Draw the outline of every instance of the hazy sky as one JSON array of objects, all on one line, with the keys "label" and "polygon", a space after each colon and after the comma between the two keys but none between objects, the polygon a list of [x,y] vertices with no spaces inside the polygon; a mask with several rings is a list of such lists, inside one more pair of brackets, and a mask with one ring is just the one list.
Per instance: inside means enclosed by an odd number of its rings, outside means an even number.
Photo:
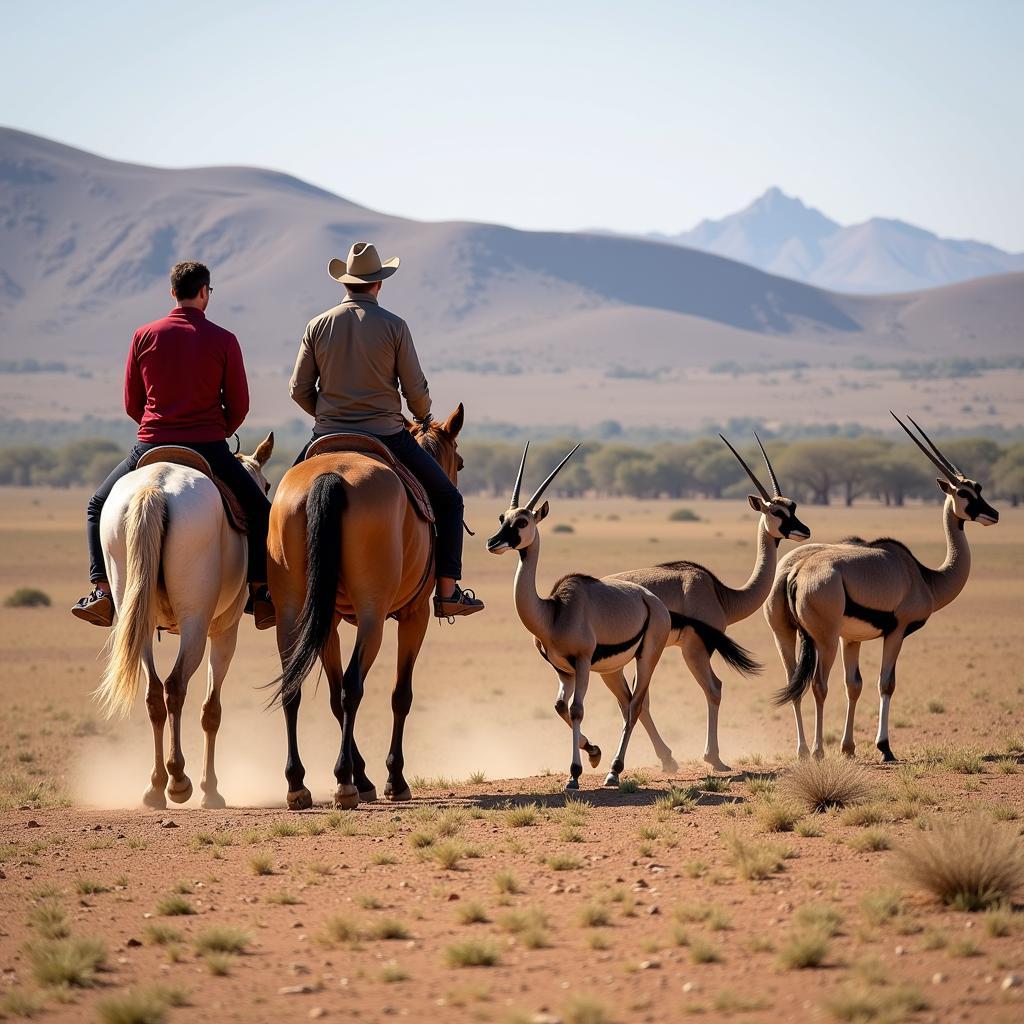
[{"label": "hazy sky", "polygon": [[877,216],[899,217],[949,236],[976,238],[1024,251],[1024,2],[928,0],[621,2],[338,2],[42,2],[27,4],[0,0],[0,122],[121,159],[163,165],[256,164],[288,171],[365,205],[415,218],[488,220],[524,227],[676,231],[741,208],[770,185],[778,185],[845,224]]}]

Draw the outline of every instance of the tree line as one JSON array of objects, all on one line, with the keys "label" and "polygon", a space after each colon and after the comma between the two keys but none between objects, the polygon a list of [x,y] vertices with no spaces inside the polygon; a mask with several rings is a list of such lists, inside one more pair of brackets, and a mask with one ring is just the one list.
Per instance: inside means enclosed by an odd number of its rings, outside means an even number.
[{"label": "tree line", "polygon": [[[911,499],[939,500],[934,471],[923,456],[904,440],[862,436],[805,439],[788,442],[764,439],[785,494],[803,503],[852,505],[859,500],[872,500],[899,507]],[[562,496],[596,495],[678,499],[735,497],[750,490],[750,485],[737,461],[717,438],[703,438],[685,443],[630,444],[589,440],[560,474],[552,489]],[[0,486],[94,486],[125,456],[124,448],[107,439],[81,439],[56,448],[24,443],[0,449]],[[1024,496],[1024,441],[1001,445],[987,438],[969,437],[942,441],[943,452],[967,474],[983,484],[986,495],[1019,504]],[[523,449],[513,444],[486,440],[466,440],[459,445],[466,466],[458,479],[464,493],[504,497],[511,491]],[[523,495],[544,477],[573,443],[567,439],[545,441],[532,446]],[[268,467],[268,474],[275,484],[290,466],[290,452],[283,449]],[[753,443],[739,447],[752,468],[769,485],[760,455]]]}]

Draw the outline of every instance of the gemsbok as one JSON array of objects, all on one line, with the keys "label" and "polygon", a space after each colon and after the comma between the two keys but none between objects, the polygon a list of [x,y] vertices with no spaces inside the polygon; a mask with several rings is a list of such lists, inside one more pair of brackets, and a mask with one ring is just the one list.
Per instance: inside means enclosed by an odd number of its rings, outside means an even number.
[{"label": "gemsbok", "polygon": [[[154,737],[154,769],[142,802],[149,807],[166,808],[166,796],[176,803],[185,803],[193,793],[181,746],[181,716],[189,682],[201,663],[209,636],[210,642],[208,686],[201,713],[205,742],[201,787],[203,808],[224,808],[214,767],[214,747],[221,719],[221,689],[236,647],[239,622],[247,599],[247,539],[230,525],[218,486],[198,468],[156,460],[124,476],[112,490],[101,516],[102,543],[117,615],[107,649],[105,670],[96,695],[109,715],[129,713],[144,670],[147,681],[146,703]],[[153,634],[158,628],[181,635],[176,661],[162,684],[154,662]],[[261,472],[274,450],[272,433],[251,454],[236,456],[266,492],[270,486]],[[163,739],[168,717],[171,749],[165,765]],[[153,449],[148,456],[157,459],[165,449]]]},{"label": "gemsbok", "polygon": [[748,581],[738,588],[729,587],[703,565],[690,561],[677,561],[616,574],[604,579],[636,582],[654,593],[670,611],[672,629],[666,644],[680,648],[685,663],[705,695],[707,706],[707,734],[703,760],[717,771],[729,771],[719,752],[718,722],[723,686],[710,661],[716,651],[735,670],[748,675],[762,670],[751,654],[724,634],[726,627],[749,617],[760,608],[769,594],[775,574],[779,544],[785,539],[801,541],[810,538],[810,531],[796,516],[796,501],[782,495],[778,479],[760,440],[755,433],[774,490],[770,494],[737,451],[725,438],[720,435],[759,492],[748,496],[750,507],[758,513],[756,562]]},{"label": "gemsbok", "polygon": [[848,703],[842,753],[854,756],[854,715],[862,687],[859,656],[861,642],[881,638],[883,642],[879,681],[880,705],[876,746],[886,762],[896,761],[889,743],[889,711],[896,684],[896,664],[905,638],[923,627],[934,612],[951,603],[966,585],[972,560],[963,524],[969,521],[988,526],[998,522],[999,513],[981,497],[982,485],[966,477],[908,416],[927,446],[893,413],[895,420],[943,475],[936,482],[945,495],[942,517],[947,549],[944,561],[936,570],[921,564],[903,543],[888,537],[867,542],[855,536],[835,544],[806,545],[782,559],[765,611],[790,682],[776,696],[776,705],[794,704],[799,757],[808,754],[801,713],[801,699],[810,684],[816,703],[813,756],[823,757],[823,713],[830,671],[842,640]]},{"label": "gemsbok", "polygon": [[[669,613],[660,600],[642,586],[623,580],[600,580],[576,572],[557,580],[548,598],[540,598],[535,587],[540,553],[539,523],[549,514],[549,503],[537,504],[546,489],[579,446],[572,449],[548,476],[525,505],[519,506],[521,484],[528,451],[526,444],[508,510],[499,516],[500,528],[486,543],[492,555],[517,550],[520,560],[515,576],[514,603],[523,625],[534,637],[539,654],[552,666],[560,683],[554,711],[573,729],[571,772],[564,789],[578,790],[582,767],[579,750],[586,750],[592,767],[599,765],[602,751],[582,733],[585,700],[591,671],[598,672],[617,699],[624,720],[620,743],[604,785],[618,786],[630,737],[637,720],[642,720],[659,752],[671,753],[656,732],[647,707],[648,689],[671,628]],[[621,671],[630,661],[636,661],[636,683],[631,693]]]}]

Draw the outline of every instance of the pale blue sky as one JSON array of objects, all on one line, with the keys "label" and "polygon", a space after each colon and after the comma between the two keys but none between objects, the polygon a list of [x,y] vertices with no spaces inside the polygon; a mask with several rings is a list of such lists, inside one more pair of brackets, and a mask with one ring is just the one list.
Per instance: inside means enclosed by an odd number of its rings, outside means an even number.
[{"label": "pale blue sky", "polygon": [[775,184],[847,224],[875,215],[899,217],[949,236],[975,238],[1024,251],[1024,3],[1017,0],[934,0],[623,2],[317,2],[42,2],[27,4],[0,0],[0,122],[121,159],[163,165],[256,164],[288,171],[368,206],[416,218],[487,220],[534,228],[676,231],[733,211]]}]

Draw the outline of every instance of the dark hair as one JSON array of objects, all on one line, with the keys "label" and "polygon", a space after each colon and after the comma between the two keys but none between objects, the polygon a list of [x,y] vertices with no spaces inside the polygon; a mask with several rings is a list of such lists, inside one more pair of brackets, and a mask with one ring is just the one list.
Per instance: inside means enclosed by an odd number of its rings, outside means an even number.
[{"label": "dark hair", "polygon": [[195,299],[203,286],[209,286],[211,278],[209,269],[203,264],[195,261],[185,261],[177,264],[171,269],[170,276],[171,289],[175,298],[188,300]]},{"label": "dark hair", "polygon": [[357,294],[366,294],[370,293],[378,282],[370,282],[366,283],[346,283],[345,286],[349,292]]}]

